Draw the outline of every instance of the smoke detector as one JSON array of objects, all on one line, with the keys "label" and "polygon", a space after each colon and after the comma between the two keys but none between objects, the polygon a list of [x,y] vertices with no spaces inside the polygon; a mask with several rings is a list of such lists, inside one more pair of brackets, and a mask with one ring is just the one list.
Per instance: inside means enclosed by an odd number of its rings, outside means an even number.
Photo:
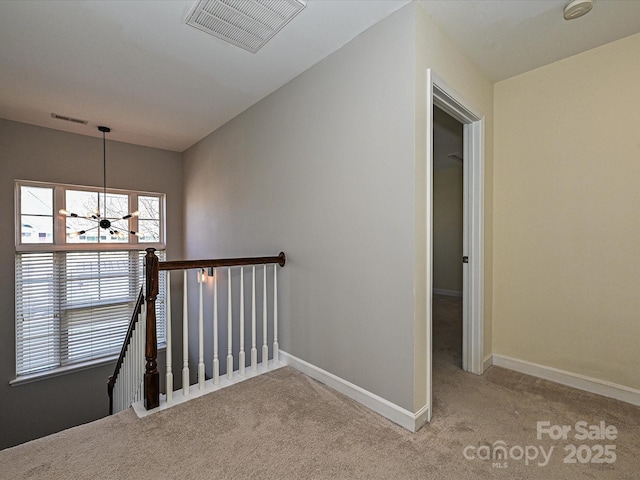
[{"label": "smoke detector", "polygon": [[593,7],[593,0],[574,0],[564,7],[564,20],[570,20],[578,18],[588,13]]},{"label": "smoke detector", "polygon": [[196,28],[255,54],[279,31],[301,11],[307,6],[302,0],[198,0],[185,20],[186,24]]}]

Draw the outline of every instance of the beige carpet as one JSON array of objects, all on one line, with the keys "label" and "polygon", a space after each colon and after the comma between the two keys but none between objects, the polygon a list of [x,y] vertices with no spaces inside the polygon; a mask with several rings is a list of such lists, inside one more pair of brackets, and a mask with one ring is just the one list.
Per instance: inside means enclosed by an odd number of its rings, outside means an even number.
[{"label": "beige carpet", "polygon": [[[8,479],[253,479],[512,479],[639,479],[640,408],[577,391],[495,367],[481,377],[462,372],[459,367],[459,300],[438,297],[435,302],[439,320],[434,326],[435,361],[434,380],[435,401],[433,422],[414,435],[345,397],[289,368],[283,368],[140,420],[129,411],[0,452],[0,477]],[[567,440],[536,439],[536,422],[546,420],[553,424],[574,426],[577,421],[612,424],[620,432],[615,440]],[[508,448],[533,446],[554,447],[548,464],[539,467],[542,456],[526,465],[524,460],[508,458],[506,468],[497,468],[491,460],[465,459],[464,453],[480,452],[499,441],[504,441]],[[614,444],[617,458],[613,464],[564,463],[566,445],[587,445],[590,452],[599,444]]]}]

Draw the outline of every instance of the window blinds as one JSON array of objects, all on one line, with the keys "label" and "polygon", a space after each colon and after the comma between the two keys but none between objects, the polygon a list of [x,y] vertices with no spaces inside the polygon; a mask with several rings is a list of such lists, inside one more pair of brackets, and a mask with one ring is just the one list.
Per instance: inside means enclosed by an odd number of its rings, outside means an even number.
[{"label": "window blinds", "polygon": [[[18,376],[118,355],[122,345],[139,291],[144,279],[144,251],[76,251],[72,252],[25,252],[16,254],[16,372]],[[158,343],[165,343],[165,294],[164,275],[161,275],[157,305],[158,331]],[[158,251],[158,256],[162,261],[165,257],[165,251]]]},{"label": "window blinds", "polygon": [[57,289],[55,285],[54,253],[25,253],[16,255],[16,365],[17,375],[30,373],[45,369],[59,366],[60,335],[59,330],[59,312],[54,293]]}]

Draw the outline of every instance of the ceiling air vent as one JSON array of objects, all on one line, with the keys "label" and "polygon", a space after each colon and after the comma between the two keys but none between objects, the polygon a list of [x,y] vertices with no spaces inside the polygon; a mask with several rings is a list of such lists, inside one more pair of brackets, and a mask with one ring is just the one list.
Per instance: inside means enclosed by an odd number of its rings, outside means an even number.
[{"label": "ceiling air vent", "polygon": [[198,0],[185,20],[187,24],[244,49],[254,54],[307,5],[300,0]]},{"label": "ceiling air vent", "polygon": [[88,121],[86,120],[79,119],[53,113],[51,113],[51,117],[55,119],[62,120],[74,123],[86,125],[88,124]]}]

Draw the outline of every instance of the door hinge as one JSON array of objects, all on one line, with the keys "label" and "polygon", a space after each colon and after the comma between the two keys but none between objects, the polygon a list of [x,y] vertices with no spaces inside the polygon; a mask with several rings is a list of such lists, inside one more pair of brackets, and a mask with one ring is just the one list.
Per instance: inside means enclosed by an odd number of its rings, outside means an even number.
[{"label": "door hinge", "polygon": [[467,256],[463,256],[462,258],[462,262],[466,264],[470,263],[469,262],[469,257]]}]

